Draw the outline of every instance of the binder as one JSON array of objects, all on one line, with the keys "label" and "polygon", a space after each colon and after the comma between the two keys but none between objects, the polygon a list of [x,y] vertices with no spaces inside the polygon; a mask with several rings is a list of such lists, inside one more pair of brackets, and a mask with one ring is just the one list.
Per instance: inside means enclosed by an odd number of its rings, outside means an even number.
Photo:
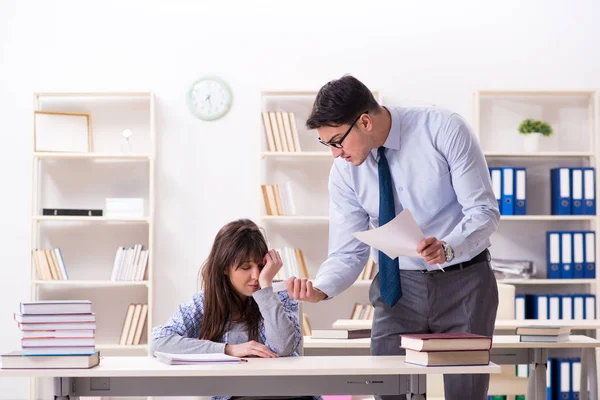
[{"label": "binder", "polygon": [[517,294],[515,297],[515,319],[518,320],[525,320],[526,318],[526,299],[524,294]]},{"label": "binder", "polygon": [[561,279],[573,279],[572,256],[572,236],[571,232],[561,232]]},{"label": "binder", "polygon": [[514,187],[515,189],[514,180],[514,169],[511,167],[502,167],[502,175],[501,214],[504,215],[514,215],[515,208],[514,206],[515,200]]},{"label": "binder", "polygon": [[596,215],[596,205],[595,196],[596,192],[595,177],[595,169],[593,168],[587,167],[582,169],[583,171],[583,194],[584,192],[583,213],[585,215]]},{"label": "binder", "polygon": [[569,400],[571,392],[571,364],[568,360],[562,359],[558,359],[557,365],[558,379],[558,391],[560,399]]},{"label": "binder", "polygon": [[561,237],[560,232],[548,231],[547,234],[547,279],[561,279],[561,271],[560,267],[561,261]]},{"label": "binder", "polygon": [[585,239],[584,243],[585,251],[584,261],[585,265],[584,272],[584,278],[589,279],[595,279],[596,275],[595,268],[595,252],[596,248],[595,237],[595,231],[586,231],[585,234]]},{"label": "binder", "polygon": [[578,320],[580,321],[585,319],[585,296],[580,294],[576,295],[573,295],[573,318],[574,320]]},{"label": "binder", "polygon": [[573,300],[571,295],[562,295],[561,300],[561,320],[573,320]]},{"label": "binder", "polygon": [[514,215],[526,215],[526,168],[515,168],[515,198]]},{"label": "binder", "polygon": [[551,170],[551,213],[554,215],[567,215],[571,214],[571,204],[570,181],[570,172],[569,168],[555,168]]},{"label": "binder", "polygon": [[561,295],[549,295],[548,298],[549,298],[548,303],[549,301],[549,319],[552,320],[560,320],[561,318]]},{"label": "binder", "polygon": [[570,360],[571,366],[571,400],[578,400],[580,396],[580,391],[581,385],[580,381],[581,375],[581,361],[578,357],[574,359]]},{"label": "binder", "polygon": [[501,204],[502,182],[502,172],[501,168],[489,168],[491,181],[494,194],[496,199],[498,203],[498,206],[501,212]]},{"label": "binder", "polygon": [[548,320],[549,316],[549,312],[548,297],[547,295],[534,295],[533,319],[544,320]]},{"label": "binder", "polygon": [[570,168],[571,187],[572,203],[571,210],[573,215],[583,215],[583,170],[580,168]]},{"label": "binder", "polygon": [[549,357],[547,365],[546,378],[547,394],[546,399],[552,399],[556,398],[556,395],[553,395],[554,391],[553,388],[557,386],[552,384],[555,380],[553,374],[555,368],[556,360]]},{"label": "binder", "polygon": [[573,252],[572,256],[573,266],[573,278],[578,279],[584,278],[585,255],[584,236],[584,232],[572,232],[573,242]]},{"label": "binder", "polygon": [[585,304],[584,310],[585,316],[585,320],[592,320],[596,319],[596,300],[595,295],[589,294],[584,294]]}]

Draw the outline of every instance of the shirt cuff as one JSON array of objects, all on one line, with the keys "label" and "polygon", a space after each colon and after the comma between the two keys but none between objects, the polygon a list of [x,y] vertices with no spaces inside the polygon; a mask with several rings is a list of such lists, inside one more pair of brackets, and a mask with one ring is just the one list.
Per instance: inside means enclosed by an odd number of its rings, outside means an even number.
[{"label": "shirt cuff", "polygon": [[445,242],[451,247],[454,252],[454,259],[448,264],[455,264],[461,262],[468,261],[469,255],[470,255],[469,242],[459,233],[452,232],[445,238],[441,240]]},{"label": "shirt cuff", "polygon": [[276,306],[279,301],[279,296],[275,294],[272,287],[265,287],[253,293],[252,297],[256,302],[260,308],[268,309]]}]

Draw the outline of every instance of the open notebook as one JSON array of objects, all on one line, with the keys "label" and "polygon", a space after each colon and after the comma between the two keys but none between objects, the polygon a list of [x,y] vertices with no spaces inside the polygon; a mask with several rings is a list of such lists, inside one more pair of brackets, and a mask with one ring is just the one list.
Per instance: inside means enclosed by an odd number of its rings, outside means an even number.
[{"label": "open notebook", "polygon": [[234,363],[245,362],[248,360],[219,353],[203,354],[174,354],[161,352],[157,352],[154,353],[157,359],[165,364],[174,365],[187,365],[196,364],[219,363]]}]

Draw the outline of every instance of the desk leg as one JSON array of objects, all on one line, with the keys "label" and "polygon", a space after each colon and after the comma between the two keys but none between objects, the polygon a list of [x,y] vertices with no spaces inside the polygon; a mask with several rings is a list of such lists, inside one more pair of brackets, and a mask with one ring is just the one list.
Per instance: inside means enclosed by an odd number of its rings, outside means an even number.
[{"label": "desk leg", "polygon": [[426,400],[425,392],[426,394],[426,375],[411,375],[409,379],[410,379],[409,386],[409,392],[407,395],[407,400]]},{"label": "desk leg", "polygon": [[[588,374],[589,380],[590,396],[590,400],[598,400],[598,379],[597,375],[596,352],[596,348],[591,348],[587,349],[586,356]],[[580,390],[583,392],[585,387],[586,389],[588,384],[581,386]]]},{"label": "desk leg", "polygon": [[588,358],[589,350],[595,351],[593,349],[587,349],[583,348],[581,351],[581,366],[580,387],[580,395],[579,400],[588,400],[588,393],[587,389],[588,387],[588,383],[592,380],[590,376],[590,372],[588,366]]},{"label": "desk leg", "polygon": [[531,360],[532,362],[530,366],[530,375],[528,381],[528,389],[527,400],[541,400],[546,399],[547,392],[546,385],[546,374],[548,358],[548,349],[531,349],[532,354]]},{"label": "desk leg", "polygon": [[75,398],[70,396],[70,392],[71,378],[53,378],[53,382],[54,400],[75,400],[79,397]]}]

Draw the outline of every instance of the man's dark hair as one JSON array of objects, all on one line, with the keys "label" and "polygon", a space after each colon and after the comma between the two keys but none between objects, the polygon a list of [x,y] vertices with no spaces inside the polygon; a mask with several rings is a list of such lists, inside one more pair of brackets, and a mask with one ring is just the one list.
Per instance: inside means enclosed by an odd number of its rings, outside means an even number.
[{"label": "man's dark hair", "polygon": [[350,124],[362,113],[366,111],[373,113],[379,108],[378,104],[370,90],[364,84],[354,77],[350,75],[344,75],[343,77],[329,82],[320,89],[315,100],[311,113],[306,123],[307,129],[315,129],[325,126],[332,126],[336,127],[346,124]]}]

